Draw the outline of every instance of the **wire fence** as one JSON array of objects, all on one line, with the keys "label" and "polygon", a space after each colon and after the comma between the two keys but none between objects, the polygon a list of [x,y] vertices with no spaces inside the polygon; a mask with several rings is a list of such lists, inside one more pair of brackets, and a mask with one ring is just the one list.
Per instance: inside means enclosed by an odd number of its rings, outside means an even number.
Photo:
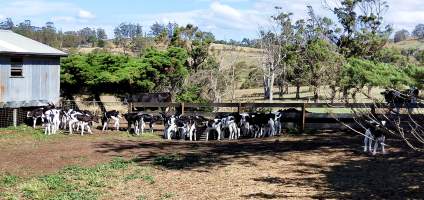
[{"label": "wire fence", "polygon": [[111,102],[97,101],[78,101],[64,100],[60,102],[60,107],[64,109],[85,110],[89,111],[94,114],[99,116],[103,113],[107,111],[115,110],[121,112],[119,113],[124,113],[128,112],[128,107],[126,103],[118,101]]},{"label": "wire fence", "polygon": [[[0,108],[0,128],[4,128],[9,127],[14,125],[14,119],[13,115],[14,109],[10,108]],[[17,109],[16,110],[16,125],[27,123],[28,123],[27,114],[28,111],[32,109],[24,108],[19,108]]]}]

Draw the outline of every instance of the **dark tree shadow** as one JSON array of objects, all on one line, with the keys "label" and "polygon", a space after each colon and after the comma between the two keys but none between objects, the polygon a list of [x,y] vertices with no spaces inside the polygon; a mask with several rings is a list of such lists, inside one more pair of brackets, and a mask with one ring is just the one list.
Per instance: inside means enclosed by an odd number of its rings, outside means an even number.
[{"label": "dark tree shadow", "polygon": [[[165,169],[176,170],[200,170],[204,172],[210,172],[217,168],[233,164],[237,164],[250,167],[260,165],[262,160],[266,160],[276,163],[285,159],[293,153],[321,153],[325,155],[341,151],[348,157],[336,157],[328,159],[324,162],[335,163],[327,166],[303,161],[295,161],[298,168],[290,169],[290,173],[299,174],[286,178],[275,176],[258,177],[251,180],[259,183],[282,187],[303,188],[314,188],[319,192],[303,197],[323,199],[424,199],[424,155],[410,150],[399,139],[388,139],[387,143],[391,145],[391,152],[387,155],[372,156],[362,152],[362,137],[355,134],[330,132],[319,135],[300,135],[299,139],[282,141],[278,138],[274,138],[259,140],[251,139],[241,140],[234,142],[223,141],[197,142],[186,142],[182,141],[166,142],[161,141],[157,142],[123,141],[119,140],[107,142],[96,143],[97,151],[106,154],[113,156],[135,157],[134,161],[140,164],[152,164]],[[292,197],[298,199],[299,195],[294,188],[294,193],[268,193],[261,191],[250,194],[243,194],[240,198],[261,199],[282,199]]]},{"label": "dark tree shadow", "polygon": [[420,199],[424,198],[424,160],[423,154],[415,152],[397,152],[387,156],[370,157],[366,159],[358,161],[350,161],[338,166],[334,166],[330,171],[325,173],[326,180],[331,190],[322,194],[318,198],[354,199]]},{"label": "dark tree shadow", "polygon": [[[284,157],[284,153],[323,150],[331,148],[350,148],[352,143],[357,143],[357,139],[350,137],[342,137],[338,134],[329,133],[326,137],[320,137],[319,141],[316,136],[310,135],[307,139],[295,141],[281,141],[273,138],[261,140],[248,139],[231,142],[226,141],[194,142],[177,141],[169,142],[150,142],[128,141],[122,141],[118,140],[96,144],[97,151],[103,153],[113,156],[121,156],[136,157],[133,161],[144,164],[150,163],[170,169],[189,170],[195,169],[201,167],[206,168],[224,166],[237,162],[242,165],[253,166],[257,164],[256,162],[264,156],[273,156],[277,159]],[[358,146],[354,148],[359,148],[359,144]]]},{"label": "dark tree shadow", "polygon": [[247,199],[280,199],[284,198],[282,199],[289,197],[289,196],[282,194],[277,194],[275,193],[269,194],[261,192],[252,194],[244,195],[240,196]]}]

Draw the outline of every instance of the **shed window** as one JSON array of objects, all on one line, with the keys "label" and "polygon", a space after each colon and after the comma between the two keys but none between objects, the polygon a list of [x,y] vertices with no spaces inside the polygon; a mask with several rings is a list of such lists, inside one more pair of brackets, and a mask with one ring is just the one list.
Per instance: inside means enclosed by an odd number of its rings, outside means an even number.
[{"label": "shed window", "polygon": [[14,57],[16,58],[11,58],[11,77],[23,77],[23,58],[19,57],[19,58]]}]

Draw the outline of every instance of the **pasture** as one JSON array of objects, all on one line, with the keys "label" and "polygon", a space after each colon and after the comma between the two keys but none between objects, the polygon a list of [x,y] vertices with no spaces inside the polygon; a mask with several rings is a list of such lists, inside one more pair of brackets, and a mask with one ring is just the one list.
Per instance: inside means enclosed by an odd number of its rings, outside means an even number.
[{"label": "pasture", "polygon": [[279,137],[233,141],[188,142],[182,141],[163,141],[157,132],[139,137],[135,137],[124,132],[108,132],[104,134],[97,131],[92,135],[81,136],[77,135],[68,136],[60,134],[46,137],[41,131],[22,126],[17,128],[0,129],[0,199],[7,199],[300,199],[326,198],[349,199],[380,198],[422,198],[424,194],[424,161],[422,154],[410,151],[397,139],[389,138],[386,143],[391,144],[386,155],[371,156],[362,152],[362,137],[356,134],[344,132],[311,132],[307,134],[285,134]]}]

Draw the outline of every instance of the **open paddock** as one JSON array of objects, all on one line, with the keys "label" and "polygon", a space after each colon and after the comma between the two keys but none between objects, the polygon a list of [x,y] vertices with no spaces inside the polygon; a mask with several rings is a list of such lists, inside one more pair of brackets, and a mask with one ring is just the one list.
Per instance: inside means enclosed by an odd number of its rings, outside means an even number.
[{"label": "open paddock", "polygon": [[37,130],[21,127],[17,129],[1,129],[0,134],[0,171],[0,198],[39,199],[69,199],[81,197],[80,199],[300,199],[328,198],[347,199],[388,198],[392,199],[419,198],[424,197],[424,159],[422,154],[410,151],[400,140],[389,138],[386,143],[390,145],[387,155],[371,156],[362,152],[362,137],[356,134],[343,132],[316,132],[305,135],[284,135],[276,138],[254,139],[235,141],[186,142],[182,141],[163,141],[159,136],[159,132],[141,137],[134,137],[124,132],[108,132],[104,134],[96,133],[85,137],[56,135],[47,137]]}]

